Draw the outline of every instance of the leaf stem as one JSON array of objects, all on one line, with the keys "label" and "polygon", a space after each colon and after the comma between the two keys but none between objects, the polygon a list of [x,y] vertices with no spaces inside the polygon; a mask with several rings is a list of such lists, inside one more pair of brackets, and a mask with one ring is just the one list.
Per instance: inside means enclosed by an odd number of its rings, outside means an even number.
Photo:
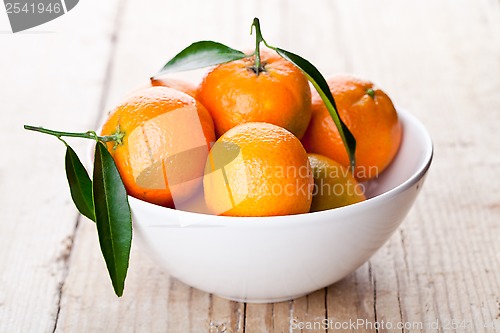
[{"label": "leaf stem", "polygon": [[265,42],[262,36],[259,19],[258,18],[254,18],[251,29],[251,32],[253,32],[253,28],[255,28],[256,38],[255,53],[254,51],[255,59],[255,64],[253,69],[257,76],[262,72],[264,71],[264,69],[261,65],[260,50],[260,43],[264,41],[265,44]]},{"label": "leaf stem", "polygon": [[98,141],[103,142],[103,143],[112,141],[119,142],[123,139],[124,133],[118,132],[112,135],[104,136],[99,136],[93,131],[89,131],[82,133],[67,132],[57,131],[52,130],[41,127],[37,127],[28,125],[24,125],[24,129],[51,135],[56,137],[64,142],[60,137],[74,137],[90,139]]}]

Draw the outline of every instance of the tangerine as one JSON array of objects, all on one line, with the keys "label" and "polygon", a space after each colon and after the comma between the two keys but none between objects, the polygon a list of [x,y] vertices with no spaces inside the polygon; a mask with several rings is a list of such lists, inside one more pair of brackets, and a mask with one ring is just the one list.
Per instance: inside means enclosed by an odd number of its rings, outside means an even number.
[{"label": "tangerine", "polygon": [[313,197],[310,211],[313,212],[336,208],[360,202],[366,199],[363,186],[356,181],[350,170],[339,163],[327,157],[317,154],[308,154],[309,161],[312,169],[314,179],[314,183]]},{"label": "tangerine", "polygon": [[236,216],[267,216],[297,214],[309,212],[312,198],[312,187],[314,183],[307,155],[300,141],[290,132],[285,129],[272,124],[255,122],[236,126],[228,131],[219,138],[211,149],[207,163],[203,182],[206,202],[208,207],[214,214]]},{"label": "tangerine", "polygon": [[150,81],[151,86],[162,86],[172,88],[178,90],[187,94],[194,98],[196,97],[197,90],[197,86],[191,82],[175,78],[167,77],[159,77],[157,78],[152,78]]},{"label": "tangerine", "polygon": [[200,188],[205,164],[211,142],[215,141],[213,122],[207,110],[191,96],[171,88],[156,86],[137,91],[129,96],[112,112],[102,128],[102,135],[118,134],[123,137],[118,143],[108,142],[107,147],[114,159],[128,193],[135,197],[155,204],[172,207],[190,197]]},{"label": "tangerine", "polygon": [[219,65],[209,72],[203,80],[198,90],[197,98],[210,112],[214,121],[217,136],[220,136],[237,125],[249,122],[267,122],[287,129],[299,138],[303,136],[311,116],[311,94],[308,81],[304,74],[294,65],[273,52],[264,49],[260,54],[261,60],[260,70],[255,70],[255,56],[249,57]]}]

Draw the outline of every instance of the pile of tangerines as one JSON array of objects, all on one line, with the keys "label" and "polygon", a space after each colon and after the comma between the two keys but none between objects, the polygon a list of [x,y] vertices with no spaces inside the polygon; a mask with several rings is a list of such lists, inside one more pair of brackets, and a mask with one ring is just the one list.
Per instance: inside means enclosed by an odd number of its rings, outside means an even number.
[{"label": "pile of tangerines", "polygon": [[[254,18],[252,28],[256,38],[255,52],[248,54],[213,41],[201,41],[193,43],[173,57],[147,85],[126,97],[111,113],[104,124],[100,135],[93,131],[81,133],[64,132],[26,125],[25,129],[55,136],[66,145],[65,168],[72,198],[80,213],[96,223],[100,246],[116,295],[122,296],[128,268],[132,238],[132,217],[127,194],[150,203],[189,212],[234,216],[270,216],[308,213],[341,207],[365,200],[365,184],[383,173],[394,158],[401,142],[402,128],[396,111],[389,97],[371,82],[346,75],[337,75],[327,80],[309,61],[293,53],[267,43],[262,36],[258,18]],[[96,140],[92,180],[76,153],[62,137],[77,137]],[[169,73],[202,68],[213,66],[197,86],[189,82],[164,76]],[[268,48],[261,51],[261,42]]]},{"label": "pile of tangerines", "polygon": [[336,208],[365,200],[364,183],[378,176],[390,164],[400,145],[402,130],[397,113],[389,97],[371,82],[350,76],[340,75],[326,79],[335,100],[338,114],[356,139],[356,166],[351,168],[344,144],[334,123],[321,98],[300,69],[271,50],[261,50],[258,68],[254,55],[219,65],[211,69],[198,86],[165,76],[151,80],[150,85],[131,94],[112,112],[102,128],[102,135],[120,135],[120,142],[108,142],[107,147],[114,159],[127,191],[131,196],[159,205],[188,211],[229,216],[267,216],[297,214]]}]

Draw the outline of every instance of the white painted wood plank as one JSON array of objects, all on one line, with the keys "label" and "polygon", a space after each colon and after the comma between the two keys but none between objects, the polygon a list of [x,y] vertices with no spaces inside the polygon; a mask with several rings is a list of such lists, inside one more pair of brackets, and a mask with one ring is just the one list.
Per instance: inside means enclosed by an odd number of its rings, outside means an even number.
[{"label": "white painted wood plank", "polygon": [[[500,75],[500,8],[496,1],[422,1],[418,2],[378,1],[308,1],[307,6],[298,1],[236,2],[225,0],[190,3],[150,1],[147,6],[137,0],[126,0],[108,87],[103,104],[109,109],[131,90],[145,81],[172,55],[192,41],[203,39],[215,39],[237,48],[252,48],[252,37],[247,34],[253,16],[260,16],[264,35],[270,43],[282,46],[305,56],[327,75],[339,72],[353,72],[378,82],[393,98],[397,104],[410,110],[422,120],[433,134],[436,151],[435,161],[421,196],[401,228],[372,260],[346,279],[328,289],[326,295],[318,294],[296,302],[300,318],[318,320],[325,309],[329,319],[340,321],[359,318],[374,321],[421,323],[463,321],[467,327],[455,331],[486,331],[484,324],[496,323],[499,328],[498,291],[500,287],[500,215],[499,182],[495,181],[500,160],[497,128],[500,123]],[[78,227],[62,295],[57,331],[126,332],[207,331],[211,323],[225,323],[236,332],[253,331],[286,331],[293,302],[262,306],[236,304],[192,289],[167,277],[134,243],[130,270],[123,299],[115,298],[99,249],[94,226],[83,220]],[[52,215],[74,222],[74,213],[67,197],[30,188],[30,197],[61,198],[46,205],[45,214],[19,215],[22,207],[5,193],[15,193],[15,176],[26,174],[25,163],[18,163],[16,173],[9,173],[10,182],[2,183],[2,198],[11,206],[0,222],[1,248],[14,248],[11,236],[20,233],[20,224],[5,224],[4,217],[23,222]],[[66,229],[42,233],[52,257],[65,252],[54,246],[71,233],[73,224]],[[23,316],[19,307],[8,313],[0,306],[0,328],[20,327]],[[0,263],[9,269],[0,275],[10,283],[27,268],[2,255]],[[60,170],[38,162],[37,167],[60,189],[66,189]],[[94,89],[78,93],[88,97],[83,103],[97,102],[88,95],[97,96],[106,70],[102,65],[101,72],[90,78]],[[58,108],[52,116],[63,117],[59,124],[79,125],[72,120],[81,114],[63,114]],[[62,152],[38,148],[34,156],[41,159],[47,154],[62,161]],[[26,311],[46,327],[53,325],[51,316],[34,316],[35,307]],[[63,282],[66,264],[54,265],[55,281]],[[35,279],[24,284],[30,294],[37,291]],[[33,225],[21,231],[31,244],[39,240],[27,237]],[[28,179],[35,184],[41,180],[32,173]],[[0,289],[0,305],[6,295],[14,296]],[[0,171],[11,167],[2,158]],[[38,98],[47,104],[52,101],[38,93]],[[43,262],[43,258],[34,257],[32,264]],[[79,83],[82,90],[89,85],[87,81]],[[32,95],[37,85],[28,84]],[[67,216],[60,214],[61,201]],[[28,140],[21,141],[22,147],[28,147]]]},{"label": "white painted wood plank", "polygon": [[[462,332],[486,332],[484,325],[499,324],[497,298],[500,277],[499,238],[498,182],[494,181],[500,157],[492,152],[500,149],[495,128],[500,124],[500,115],[492,110],[500,108],[500,95],[493,93],[500,88],[500,51],[498,22],[491,18],[499,16],[498,4],[485,1],[479,2],[463,1],[379,2],[355,1],[336,3],[345,21],[351,23],[344,34],[349,35],[346,51],[351,60],[349,70],[380,82],[397,104],[407,108],[425,122],[434,138],[436,154],[432,169],[419,199],[400,230],[391,240],[371,261],[375,282],[375,306],[377,319],[386,321],[429,324],[439,320],[441,331],[451,331],[453,322],[461,324],[455,331]],[[428,326],[424,326],[424,331],[434,331]]]},{"label": "white painted wood plank", "polygon": [[[116,1],[103,2],[87,0],[82,2],[68,14],[54,21],[24,33],[12,34],[7,32],[0,34],[1,53],[0,58],[0,96],[2,107],[0,113],[0,149],[2,153],[0,166],[0,332],[52,332],[59,310],[60,289],[67,273],[68,257],[70,252],[78,213],[72,204],[64,172],[64,146],[56,139],[22,130],[23,124],[43,125],[50,128],[79,131],[84,131],[93,127],[98,113],[102,89],[109,52],[109,44],[112,27],[109,23],[114,14]],[[74,141],[76,150],[82,151],[82,142]],[[6,21],[2,21],[1,28],[7,28]]]}]

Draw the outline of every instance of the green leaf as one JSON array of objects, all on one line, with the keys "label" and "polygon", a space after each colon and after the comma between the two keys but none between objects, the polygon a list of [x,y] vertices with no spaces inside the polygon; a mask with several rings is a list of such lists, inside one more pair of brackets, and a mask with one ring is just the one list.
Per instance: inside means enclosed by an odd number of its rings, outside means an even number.
[{"label": "green leaf", "polygon": [[336,105],[333,97],[326,81],[318,69],[307,60],[293,53],[276,47],[272,47],[278,54],[289,61],[302,70],[308,79],[313,85],[321,97],[331,116],[338,130],[346,148],[350,161],[351,167],[354,168],[355,164],[355,158],[356,140],[350,131],[338,115]]},{"label": "green leaf", "polygon": [[67,178],[69,185],[72,198],[79,212],[91,220],[95,221],[94,207],[92,195],[92,183],[86,170],[74,150],[69,146],[67,146],[65,161],[65,166]]},{"label": "green leaf", "polygon": [[200,41],[194,43],[187,47],[166,63],[163,67],[154,77],[167,73],[184,71],[202,68],[241,59],[247,56],[244,53],[217,42],[211,41]]},{"label": "green leaf", "polygon": [[128,268],[132,237],[132,227],[131,214],[126,191],[114,161],[104,144],[98,142],[96,146],[94,163],[93,184],[93,199],[95,208],[96,222],[99,240],[100,245],[116,295],[120,297],[123,293],[124,285]]}]

